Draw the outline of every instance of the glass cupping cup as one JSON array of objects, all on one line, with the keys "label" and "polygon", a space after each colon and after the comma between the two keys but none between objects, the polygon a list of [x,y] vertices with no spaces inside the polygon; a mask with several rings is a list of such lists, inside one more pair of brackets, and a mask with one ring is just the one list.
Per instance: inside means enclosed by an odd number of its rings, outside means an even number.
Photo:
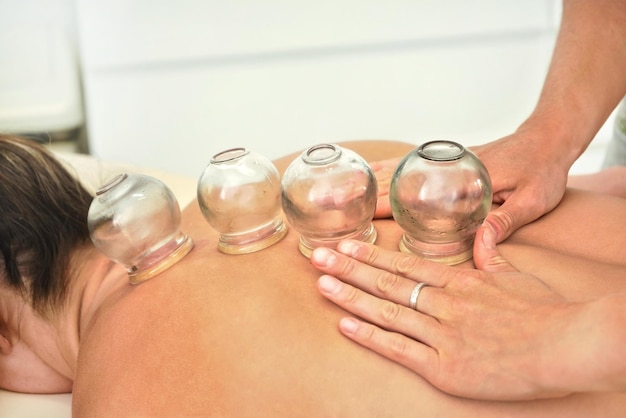
[{"label": "glass cupping cup", "polygon": [[307,149],[289,165],[282,178],[282,202],[283,210],[290,224],[300,233],[299,248],[302,254],[309,257],[314,248],[322,246],[335,248],[340,240],[349,238],[370,242],[375,242],[377,234],[372,222],[377,202],[377,184],[373,172],[364,159],[354,152],[334,144],[320,144]]},{"label": "glass cupping cup", "polygon": [[193,247],[192,240],[180,231],[181,215],[180,208],[173,192],[163,183],[155,178],[144,175],[127,173],[118,175],[97,191],[88,211],[88,225],[91,238],[95,246],[112,260],[126,267],[131,283],[138,283],[151,278],[172,266],[183,258]]},{"label": "glass cupping cup", "polygon": [[454,141],[438,140],[425,143],[407,154],[399,164],[392,178],[390,189],[390,201],[394,218],[404,231],[399,246],[402,251],[413,253],[432,260],[451,265],[458,264],[471,258],[475,232],[482,223],[490,210],[492,198],[492,189],[489,175],[485,167],[475,154]]},{"label": "glass cupping cup", "polygon": [[268,247],[281,240],[287,234],[287,229],[280,216],[280,179],[278,171],[272,162],[256,152],[243,148],[233,148],[214,155],[199,179],[197,189],[198,202],[205,219],[220,235],[218,247],[221,252],[228,254],[243,254],[258,251]]}]

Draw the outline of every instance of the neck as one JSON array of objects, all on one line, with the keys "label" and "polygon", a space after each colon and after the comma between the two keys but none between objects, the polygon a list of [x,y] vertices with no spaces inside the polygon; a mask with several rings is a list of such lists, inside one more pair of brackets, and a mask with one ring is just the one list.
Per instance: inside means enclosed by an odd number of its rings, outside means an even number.
[{"label": "neck", "polygon": [[70,290],[64,310],[57,320],[58,338],[57,344],[63,360],[58,365],[58,370],[69,378],[74,379],[79,348],[82,336],[87,332],[94,317],[104,302],[112,295],[129,286],[127,274],[123,267],[115,263],[92,247],[78,251],[73,260],[73,267],[74,276],[70,285]]}]

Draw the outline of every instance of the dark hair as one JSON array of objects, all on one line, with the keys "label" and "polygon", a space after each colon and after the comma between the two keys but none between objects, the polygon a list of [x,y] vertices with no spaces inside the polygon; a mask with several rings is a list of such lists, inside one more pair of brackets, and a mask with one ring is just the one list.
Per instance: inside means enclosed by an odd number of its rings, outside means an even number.
[{"label": "dark hair", "polygon": [[30,140],[12,136],[0,134],[0,269],[0,277],[4,283],[20,293],[33,307],[37,312],[43,315],[56,310],[61,306],[67,291],[70,258],[74,249],[89,242],[87,215],[92,196],[81,184],[46,148]]}]

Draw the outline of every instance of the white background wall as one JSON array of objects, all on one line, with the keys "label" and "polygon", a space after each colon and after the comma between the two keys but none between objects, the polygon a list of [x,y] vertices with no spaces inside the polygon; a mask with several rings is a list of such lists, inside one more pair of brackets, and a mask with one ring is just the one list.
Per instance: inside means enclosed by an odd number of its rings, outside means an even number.
[{"label": "white background wall", "polygon": [[[100,157],[198,176],[213,154],[229,147],[246,146],[273,158],[319,143],[372,138],[399,139],[417,144],[435,138],[454,139],[469,146],[489,141],[510,133],[527,116],[536,101],[550,57],[560,13],[560,0],[319,0],[314,2],[298,0],[0,0],[0,21],[26,15],[32,20],[50,19],[65,27],[76,42],[83,83],[86,118],[91,152]],[[604,131],[574,169],[575,173],[597,170],[608,134]]]},{"label": "white background wall", "polygon": [[104,157],[198,175],[214,153],[233,146],[247,146],[272,158],[321,142],[376,138],[400,139],[417,144],[433,138],[449,138],[470,145],[494,139],[513,130],[532,108],[547,65],[556,28],[554,0],[537,0],[412,0],[321,0],[314,2],[278,0],[253,1],[249,0],[216,1],[78,0],[77,9],[90,138],[93,153]]}]

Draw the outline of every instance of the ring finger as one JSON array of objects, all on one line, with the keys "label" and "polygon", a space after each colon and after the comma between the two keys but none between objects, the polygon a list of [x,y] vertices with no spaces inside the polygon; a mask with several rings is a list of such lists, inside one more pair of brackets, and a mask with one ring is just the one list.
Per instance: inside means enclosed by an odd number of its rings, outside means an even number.
[{"label": "ring finger", "polygon": [[[373,295],[408,307],[410,304],[410,296],[416,286],[417,282],[388,271],[374,267],[337,252],[324,248],[318,248],[313,253],[311,260],[316,267],[325,273],[330,274],[340,279]],[[421,302],[419,309],[425,313],[431,313]]]},{"label": "ring finger", "polygon": [[440,325],[438,321],[430,316],[406,307],[408,303],[408,296],[402,304],[378,298],[357,288],[328,275],[322,275],[318,282],[318,287],[323,296],[344,309],[360,317],[385,329],[403,334],[430,346],[436,341],[436,332]]}]

